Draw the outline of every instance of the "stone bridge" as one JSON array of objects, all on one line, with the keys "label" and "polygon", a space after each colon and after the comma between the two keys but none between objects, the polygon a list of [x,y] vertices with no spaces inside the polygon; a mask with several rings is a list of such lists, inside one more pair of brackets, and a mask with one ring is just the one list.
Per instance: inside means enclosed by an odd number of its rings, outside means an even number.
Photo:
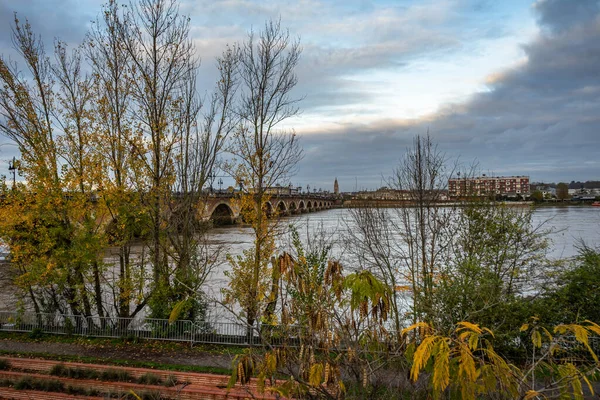
[{"label": "stone bridge", "polygon": [[[329,209],[335,206],[335,198],[328,196],[316,194],[279,194],[277,195],[270,195],[270,200],[267,204],[267,213],[272,214],[276,211],[278,215],[288,215],[312,212]],[[211,220],[215,223],[220,224],[230,224],[240,220],[240,209],[239,203],[235,200],[237,195],[232,193],[214,193],[208,197],[205,203],[203,215],[203,220]]]}]

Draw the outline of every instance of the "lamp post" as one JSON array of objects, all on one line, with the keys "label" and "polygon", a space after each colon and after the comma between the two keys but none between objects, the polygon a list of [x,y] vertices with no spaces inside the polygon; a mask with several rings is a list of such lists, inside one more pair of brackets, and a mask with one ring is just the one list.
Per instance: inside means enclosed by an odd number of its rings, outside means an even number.
[{"label": "lamp post", "polygon": [[210,172],[208,175],[208,178],[210,182],[210,192],[212,195],[213,191],[213,182],[215,178],[215,174],[214,172]]},{"label": "lamp post", "polygon": [[16,172],[18,168],[18,164],[16,159],[14,156],[12,161],[9,161],[9,165],[8,169],[10,173],[11,171],[13,175],[13,190],[16,186]]},{"label": "lamp post", "polygon": [[223,191],[222,190],[222,186],[223,182],[221,178],[220,178],[218,182],[219,184],[219,192]]}]

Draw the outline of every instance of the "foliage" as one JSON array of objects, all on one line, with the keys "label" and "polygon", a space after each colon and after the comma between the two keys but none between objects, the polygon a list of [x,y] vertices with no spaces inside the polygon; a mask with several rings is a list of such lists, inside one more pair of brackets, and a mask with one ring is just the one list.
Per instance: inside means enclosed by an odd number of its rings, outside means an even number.
[{"label": "foliage", "polygon": [[567,200],[571,197],[568,192],[569,188],[568,184],[562,182],[557,184],[556,189],[556,195],[557,199],[562,200]]},{"label": "foliage", "polygon": [[559,273],[554,279],[555,283],[544,290],[537,301],[539,307],[546,310],[543,320],[547,322],[564,323],[571,321],[581,321],[585,320],[600,321],[600,311],[596,305],[600,300],[600,253],[597,249],[591,248],[582,243],[579,249],[579,253],[563,272]]},{"label": "foliage", "polygon": [[530,198],[537,203],[541,202],[544,200],[544,196],[542,192],[539,190],[533,190],[535,191],[531,192]]},{"label": "foliage", "polygon": [[[559,325],[554,328],[554,336],[546,329],[536,324],[537,319],[533,318],[532,323],[523,325],[521,330],[528,333],[533,344],[531,358],[520,368],[511,364],[493,349],[493,334],[489,329],[464,321],[458,323],[454,331],[449,336],[439,335],[427,324],[421,323],[412,325],[402,333],[407,333],[418,328],[423,332],[412,358],[411,379],[416,382],[425,370],[434,397],[439,398],[445,394],[452,398],[473,399],[502,393],[504,398],[546,398],[557,392],[561,397],[568,396],[583,398],[582,384],[586,385],[590,393],[595,393],[588,377],[599,367],[597,357],[589,345],[589,334],[600,334],[600,326],[589,321],[584,325]],[[574,353],[573,343],[581,345],[592,358],[591,364],[573,364],[570,355]],[[542,382],[536,381],[536,374],[540,375],[543,371],[544,377]]]},{"label": "foliage", "polygon": [[[369,271],[363,270],[344,276],[342,266],[339,262],[329,259],[329,245],[323,243],[305,249],[296,230],[292,228],[292,242],[294,246],[294,255],[283,253],[272,266],[279,272],[278,282],[274,285],[281,294],[279,298],[280,319],[270,319],[260,332],[265,348],[263,352],[248,349],[244,355],[238,356],[234,362],[234,372],[230,381],[230,386],[237,382],[245,384],[249,375],[253,374],[257,377],[259,390],[273,392],[285,397],[294,396],[319,396],[327,398],[342,398],[346,390],[341,373],[343,368],[353,368],[363,393],[368,391],[370,377],[382,364],[381,357],[390,342],[383,342],[388,336],[383,325],[388,319],[391,291]],[[276,382],[275,377],[284,374],[288,379]],[[278,348],[271,348],[270,342],[277,340]]]},{"label": "foliage", "polygon": [[[545,257],[545,252],[548,246],[547,233],[542,224],[536,226],[531,219],[533,211],[485,202],[466,204],[456,216],[453,242],[449,258],[435,283],[436,291],[433,296],[434,312],[430,314],[432,320],[436,321],[438,328],[450,331],[457,322],[464,320],[492,327],[498,335],[510,330],[517,330],[523,320],[518,320],[511,325],[510,316],[516,311],[515,304],[521,301],[524,292],[546,281],[548,272],[544,266],[553,266]],[[517,316],[526,319],[530,314]],[[506,312],[512,307],[512,313]]]},{"label": "foliage", "polygon": [[[189,39],[189,19],[180,13],[176,0],[140,0],[124,7],[110,0],[87,34],[83,45],[71,48],[57,39],[52,54],[45,52],[42,38],[36,35],[28,21],[14,20],[13,41],[21,62],[0,58],[0,132],[18,146],[21,157],[18,171],[25,181],[9,187],[4,180],[0,185],[0,240],[10,248],[12,265],[17,271],[16,283],[38,312],[57,312],[85,316],[114,314],[126,318],[134,317],[149,304],[155,317],[166,317],[175,304],[198,294],[217,257],[204,246],[205,237],[197,230],[205,194],[202,190],[233,127],[232,95],[235,91],[235,54],[228,50],[217,61],[220,75],[214,93],[203,110],[196,85],[197,60],[193,44]],[[185,318],[203,317],[202,301],[187,303]],[[114,245],[116,259],[104,263],[104,249]],[[134,239],[140,239],[141,250],[132,251]],[[163,29],[153,29],[159,23]]]}]

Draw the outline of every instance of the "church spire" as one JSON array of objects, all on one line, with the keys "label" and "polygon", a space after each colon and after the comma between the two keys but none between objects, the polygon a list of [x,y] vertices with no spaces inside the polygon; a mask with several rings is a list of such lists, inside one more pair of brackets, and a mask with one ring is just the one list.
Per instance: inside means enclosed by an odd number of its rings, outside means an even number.
[{"label": "church spire", "polygon": [[338,181],[336,176],[334,183],[334,194],[339,194],[339,186]]}]

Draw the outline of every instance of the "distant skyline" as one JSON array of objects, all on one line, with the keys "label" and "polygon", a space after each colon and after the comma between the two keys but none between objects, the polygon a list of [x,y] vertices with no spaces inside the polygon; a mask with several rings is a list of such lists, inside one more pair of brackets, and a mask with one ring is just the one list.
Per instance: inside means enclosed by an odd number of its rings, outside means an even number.
[{"label": "distant skyline", "polygon": [[[299,134],[305,154],[292,181],[293,185],[331,190],[337,176],[341,191],[379,187],[392,172],[415,135],[429,133],[449,159],[458,158],[467,165],[476,159],[483,173],[499,175],[529,175],[533,182],[600,180],[600,2],[593,0],[441,0],[437,1],[289,0],[181,0],[181,13],[191,15],[192,33],[202,64],[199,87],[209,93],[216,77],[215,58],[227,45],[243,40],[250,29],[260,30],[268,18],[280,19],[292,36],[299,36],[303,51],[297,72],[299,82],[294,94],[305,99],[300,103],[301,115],[286,123]],[[92,20],[100,13],[103,0],[0,0],[0,54],[12,55],[10,33],[14,10],[21,19],[28,18],[35,32],[42,34],[50,51],[55,36],[74,46],[81,42]],[[16,155],[14,146],[0,146],[0,174],[8,176],[7,161]]]}]

